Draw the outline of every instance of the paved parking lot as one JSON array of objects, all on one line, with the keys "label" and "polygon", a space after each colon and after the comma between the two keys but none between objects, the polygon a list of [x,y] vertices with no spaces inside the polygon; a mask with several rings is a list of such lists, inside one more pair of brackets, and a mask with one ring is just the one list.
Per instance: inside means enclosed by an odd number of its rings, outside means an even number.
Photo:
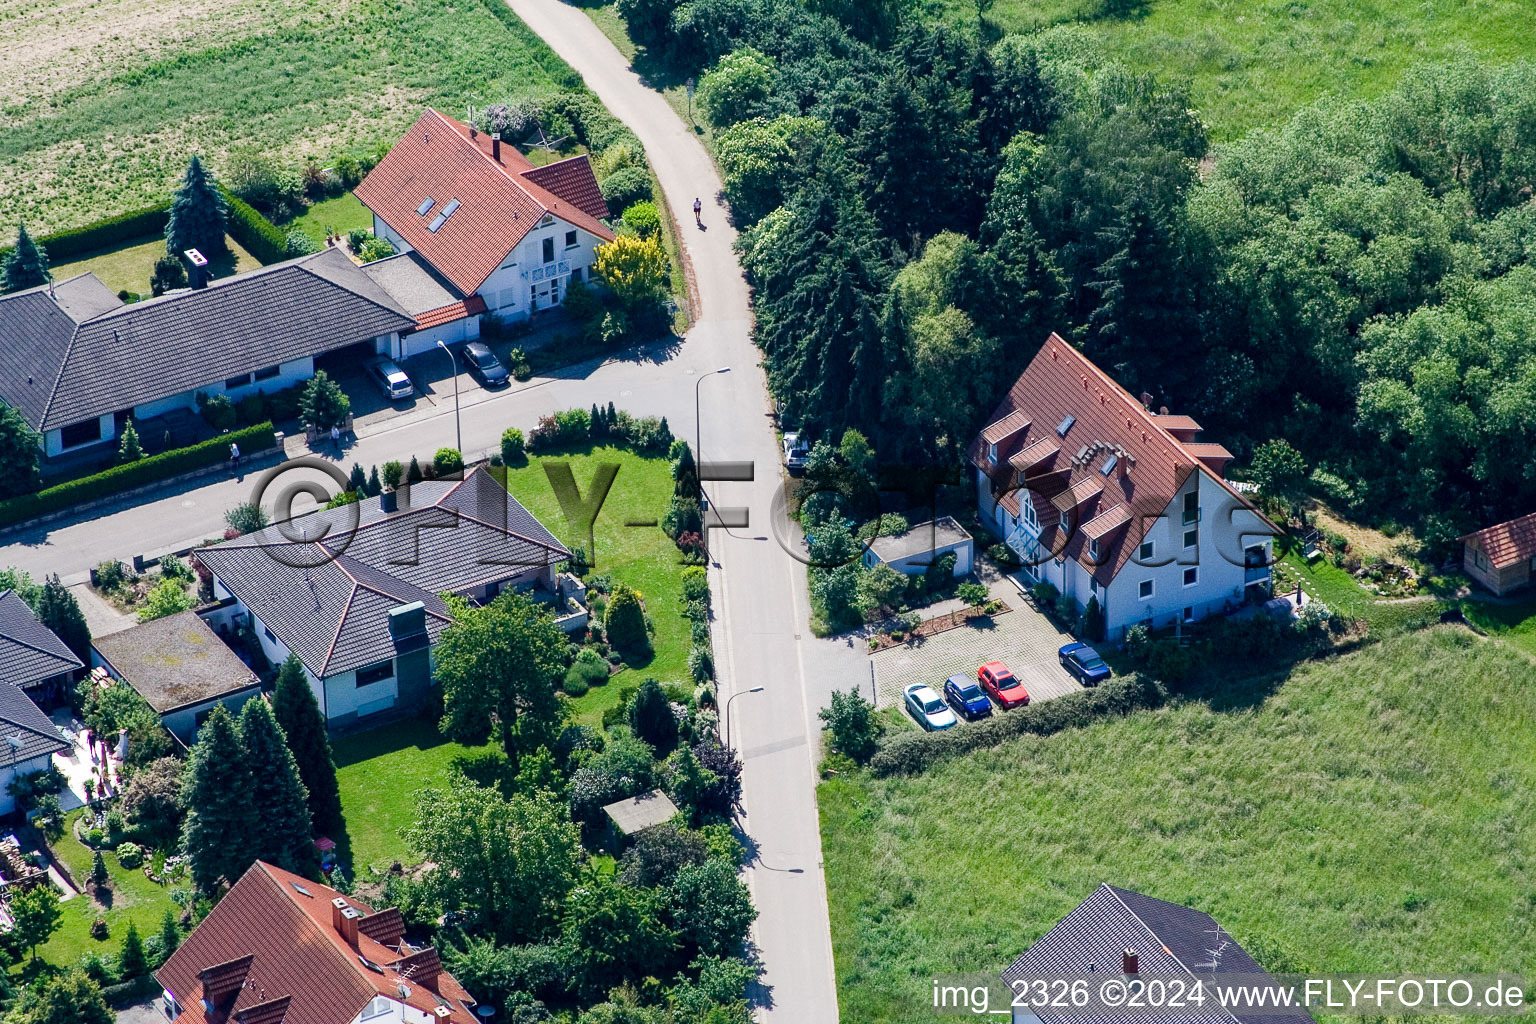
[{"label": "paved parking lot", "polygon": [[915,645],[892,647],[869,656],[874,664],[879,707],[900,704],[902,688],[914,682],[924,682],[939,690],[950,675],[963,674],[973,678],[979,665],[1000,659],[1014,672],[1034,701],[1050,699],[1083,689],[1076,679],[1059,666],[1057,650],[1074,639],[1015,595],[1007,602],[1014,609],[987,622],[984,626],[968,625],[930,637]]}]

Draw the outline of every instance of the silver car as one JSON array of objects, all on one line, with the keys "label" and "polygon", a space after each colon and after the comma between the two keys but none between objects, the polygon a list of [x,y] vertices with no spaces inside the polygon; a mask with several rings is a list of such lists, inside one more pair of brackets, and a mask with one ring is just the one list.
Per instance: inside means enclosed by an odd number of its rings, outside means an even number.
[{"label": "silver car", "polygon": [[414,394],[414,388],[409,378],[393,360],[387,357],[378,357],[368,362],[365,367],[367,373],[379,387],[386,399],[395,400],[410,397]]},{"label": "silver car", "polygon": [[926,731],[934,731],[946,729],[956,726],[958,719],[950,708],[930,686],[920,683],[914,683],[906,687],[903,692],[906,706],[909,712]]}]

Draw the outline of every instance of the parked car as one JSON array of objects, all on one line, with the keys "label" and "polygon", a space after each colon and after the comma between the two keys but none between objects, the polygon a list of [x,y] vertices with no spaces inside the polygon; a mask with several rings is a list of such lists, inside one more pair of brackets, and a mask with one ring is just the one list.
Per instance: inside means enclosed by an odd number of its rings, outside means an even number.
[{"label": "parked car", "polygon": [[1030,698],[1025,688],[1001,661],[993,661],[979,667],[977,674],[978,681],[983,689],[1005,710],[1028,705]]},{"label": "parked car", "polygon": [[1110,677],[1112,673],[1109,667],[1094,649],[1085,643],[1078,642],[1062,646],[1059,651],[1059,660],[1063,668],[1080,680],[1086,686],[1094,686],[1101,681]]},{"label": "parked car", "polygon": [[961,674],[951,676],[945,683],[943,690],[945,699],[957,714],[969,720],[990,716],[992,712],[992,706],[987,696],[976,682]]},{"label": "parked car", "polygon": [[408,376],[393,360],[387,357],[378,357],[367,362],[364,367],[368,375],[381,390],[386,399],[391,400],[407,398],[414,394],[414,388]]},{"label": "parked car", "polygon": [[466,344],[462,353],[469,373],[487,387],[495,387],[506,383],[510,378],[510,373],[485,343],[476,341]]},{"label": "parked car", "polygon": [[792,472],[803,469],[809,449],[802,440],[799,432],[786,432],[782,438],[782,447],[784,460],[786,468]]},{"label": "parked car", "polygon": [[908,710],[923,728],[928,731],[942,730],[955,726],[958,721],[955,715],[934,690],[926,684],[914,683],[904,689],[904,699]]}]

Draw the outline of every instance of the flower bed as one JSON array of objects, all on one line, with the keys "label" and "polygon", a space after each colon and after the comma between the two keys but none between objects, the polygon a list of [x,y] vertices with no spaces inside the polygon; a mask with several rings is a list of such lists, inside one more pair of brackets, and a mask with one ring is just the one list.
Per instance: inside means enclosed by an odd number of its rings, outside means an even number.
[{"label": "flower bed", "polygon": [[992,618],[1013,611],[1007,603],[995,598],[982,608],[967,607],[925,620],[910,630],[883,630],[870,639],[871,652],[914,642],[919,638],[924,638],[967,625],[974,620]]}]

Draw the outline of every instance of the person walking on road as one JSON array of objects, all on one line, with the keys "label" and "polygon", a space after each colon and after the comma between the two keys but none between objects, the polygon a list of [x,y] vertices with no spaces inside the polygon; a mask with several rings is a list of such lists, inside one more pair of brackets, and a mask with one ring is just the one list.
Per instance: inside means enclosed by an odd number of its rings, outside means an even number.
[{"label": "person walking on road", "polygon": [[233,471],[238,474],[240,466],[241,455],[237,443],[231,442],[229,447],[230,455],[230,460]]},{"label": "person walking on road", "polygon": [[333,425],[330,430],[330,439],[336,451],[338,457],[340,457],[341,451],[341,444],[339,426]]},{"label": "person walking on road", "polygon": [[695,215],[696,224],[699,228],[703,228],[701,216],[702,210],[702,204],[700,198],[696,197],[693,203],[693,211]]}]

